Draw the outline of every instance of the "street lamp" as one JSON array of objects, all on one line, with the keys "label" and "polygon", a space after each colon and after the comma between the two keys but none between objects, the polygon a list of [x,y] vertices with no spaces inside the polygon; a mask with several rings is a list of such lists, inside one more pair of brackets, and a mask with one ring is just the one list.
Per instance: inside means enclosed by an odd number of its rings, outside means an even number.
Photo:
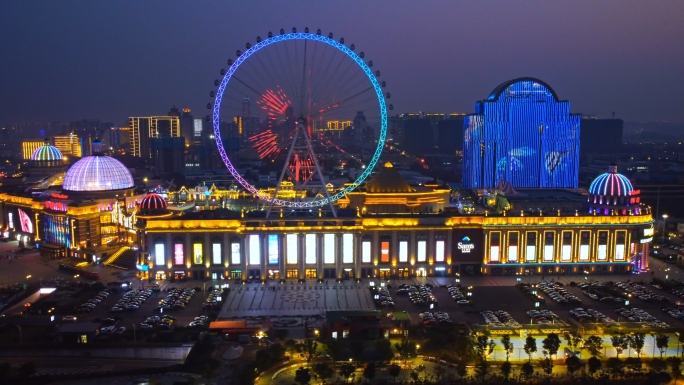
[{"label": "street lamp", "polygon": [[132,324],[133,329],[134,333],[134,344],[136,341],[136,325],[134,324]]},{"label": "street lamp", "polygon": [[23,344],[23,339],[22,330],[20,326],[21,325],[16,325],[19,331],[20,340],[20,344]]},{"label": "street lamp", "polygon": [[667,213],[662,215],[663,221],[663,235],[662,233],[663,238],[663,242],[667,241],[666,240],[666,221],[668,217]]}]

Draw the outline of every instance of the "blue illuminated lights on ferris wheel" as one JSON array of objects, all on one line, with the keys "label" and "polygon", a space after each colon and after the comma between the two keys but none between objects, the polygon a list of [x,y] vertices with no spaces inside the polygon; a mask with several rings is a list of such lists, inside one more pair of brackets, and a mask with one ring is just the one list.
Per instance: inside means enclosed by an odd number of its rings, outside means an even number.
[{"label": "blue illuminated lights on ferris wheel", "polygon": [[[213,130],[219,153],[232,176],[248,191],[262,200],[271,201],[275,204],[287,207],[298,208],[316,207],[323,206],[342,198],[348,193],[354,190],[368,178],[381,156],[387,132],[387,110],[381,86],[370,68],[359,55],[341,43],[325,36],[309,33],[288,33],[271,37],[256,44],[240,55],[230,67],[219,85],[216,94],[213,109]],[[312,201],[294,202],[270,197],[266,194],[261,192],[244,179],[234,167],[226,153],[221,140],[220,123],[220,107],[225,89],[234,73],[245,60],[261,49],[273,44],[290,40],[307,40],[320,42],[331,46],[346,54],[350,58],[361,68],[368,77],[377,95],[380,111],[380,133],[375,151],[372,158],[360,176],[351,184],[328,198],[317,199]]]}]

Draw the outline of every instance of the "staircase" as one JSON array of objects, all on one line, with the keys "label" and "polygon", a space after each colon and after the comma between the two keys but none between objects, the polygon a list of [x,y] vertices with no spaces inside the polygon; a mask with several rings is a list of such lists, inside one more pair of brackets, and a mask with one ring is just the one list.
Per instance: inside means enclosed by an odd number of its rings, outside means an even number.
[{"label": "staircase", "polygon": [[137,260],[137,252],[132,250],[127,246],[123,246],[117,251],[108,258],[104,263],[104,265],[113,267],[118,268],[124,270],[135,269]]}]

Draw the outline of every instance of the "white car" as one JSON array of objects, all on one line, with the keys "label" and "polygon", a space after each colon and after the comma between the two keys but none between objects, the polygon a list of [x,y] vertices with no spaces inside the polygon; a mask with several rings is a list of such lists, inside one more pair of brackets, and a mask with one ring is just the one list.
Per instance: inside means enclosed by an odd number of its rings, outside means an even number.
[{"label": "white car", "polygon": [[77,321],[77,317],[72,315],[69,315],[62,317],[62,321]]}]

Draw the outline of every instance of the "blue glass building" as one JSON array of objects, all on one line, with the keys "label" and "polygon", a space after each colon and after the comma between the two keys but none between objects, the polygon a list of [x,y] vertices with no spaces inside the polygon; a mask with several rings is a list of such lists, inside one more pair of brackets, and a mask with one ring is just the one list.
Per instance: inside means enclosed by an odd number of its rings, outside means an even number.
[{"label": "blue glass building", "polygon": [[463,185],[469,188],[495,188],[500,181],[509,182],[515,188],[576,188],[578,184],[579,158],[580,114],[570,114],[570,102],[559,101],[555,91],[541,80],[530,78],[520,78],[505,82],[494,89],[487,99],[476,102],[475,113],[467,116],[464,122],[464,152]]}]

